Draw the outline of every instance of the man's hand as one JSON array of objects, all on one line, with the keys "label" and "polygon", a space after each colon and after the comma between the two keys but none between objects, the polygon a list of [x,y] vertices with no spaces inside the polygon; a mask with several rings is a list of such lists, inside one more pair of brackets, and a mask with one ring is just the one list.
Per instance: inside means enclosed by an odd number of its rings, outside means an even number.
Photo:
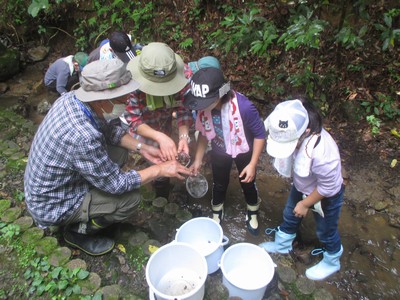
[{"label": "man's hand", "polygon": [[152,146],[146,145],[144,148],[142,145],[142,150],[141,148],[140,153],[145,159],[154,164],[158,164],[164,161],[160,158],[162,157],[160,149],[157,148]]},{"label": "man's hand", "polygon": [[174,141],[169,137],[166,134],[159,132],[157,140],[158,144],[159,144],[162,156],[161,156],[164,161],[167,161],[176,160],[177,154],[178,154],[176,146]]},{"label": "man's hand", "polygon": [[184,175],[190,176],[191,174],[190,170],[187,168],[181,165],[178,161],[174,160],[175,161],[169,161],[159,164],[160,168],[160,176],[165,177],[175,177],[179,179],[183,180],[185,179]]}]

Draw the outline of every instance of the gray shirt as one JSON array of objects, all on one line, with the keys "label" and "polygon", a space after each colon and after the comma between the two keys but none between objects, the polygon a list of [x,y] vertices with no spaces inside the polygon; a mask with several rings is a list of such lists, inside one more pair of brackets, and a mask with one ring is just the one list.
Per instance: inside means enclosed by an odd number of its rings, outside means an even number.
[{"label": "gray shirt", "polygon": [[[60,95],[68,91],[67,90],[66,88],[68,83],[68,80],[71,75],[71,67],[65,60],[65,58],[60,58],[55,61],[55,62],[51,64],[45,75],[44,79],[44,83],[47,87],[55,81],[56,82],[55,86],[57,91]],[[73,67],[72,65],[72,69],[73,71]],[[71,62],[72,64],[72,59]]]}]

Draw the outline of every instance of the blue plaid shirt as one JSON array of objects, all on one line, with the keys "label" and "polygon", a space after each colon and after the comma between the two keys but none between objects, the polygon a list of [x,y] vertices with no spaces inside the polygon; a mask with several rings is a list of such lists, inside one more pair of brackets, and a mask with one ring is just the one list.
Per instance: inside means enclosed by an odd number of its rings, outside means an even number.
[{"label": "blue plaid shirt", "polygon": [[107,153],[107,143],[114,145],[119,144],[122,137],[126,132],[120,127],[109,126],[104,120],[98,118],[94,111],[87,104],[77,101],[73,92],[69,92],[60,97],[54,104],[39,127],[32,143],[24,178],[25,198],[28,209],[39,226],[43,227],[58,224],[69,217],[79,207],[90,188],[95,187],[108,193],[115,194],[121,194],[139,188],[141,181],[140,175],[135,171],[122,172],[118,165],[111,161]]}]

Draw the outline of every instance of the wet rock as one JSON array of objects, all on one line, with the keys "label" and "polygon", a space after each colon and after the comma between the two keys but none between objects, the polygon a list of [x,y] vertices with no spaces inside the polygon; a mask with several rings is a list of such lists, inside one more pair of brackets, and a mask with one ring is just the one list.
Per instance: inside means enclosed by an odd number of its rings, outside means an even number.
[{"label": "wet rock", "polygon": [[165,206],[164,211],[165,213],[169,215],[174,216],[176,214],[179,209],[179,205],[175,203],[169,203]]},{"label": "wet rock", "polygon": [[48,54],[50,49],[51,48],[43,46],[39,46],[30,49],[27,51],[28,57],[28,59],[34,62],[38,62],[44,60]]},{"label": "wet rock", "polygon": [[113,252],[112,255],[108,258],[106,262],[104,262],[106,268],[105,269],[107,270],[105,274],[105,278],[108,279],[115,280],[116,278],[120,278],[121,274],[121,265],[118,259]]},{"label": "wet rock", "polygon": [[116,300],[120,299],[120,287],[117,285],[108,285],[110,286],[105,286],[100,289],[100,290],[102,294],[102,299],[107,300]]},{"label": "wet rock", "polygon": [[45,237],[39,241],[37,243],[35,247],[36,252],[40,255],[44,255],[47,256],[51,254],[57,247],[58,246],[58,242],[56,238],[49,236],[47,236]]},{"label": "wet rock", "polygon": [[97,291],[101,285],[101,280],[100,276],[96,273],[91,272],[88,278],[80,282],[79,284],[82,290],[81,291],[82,294],[85,295],[90,295]]},{"label": "wet rock", "polygon": [[6,80],[11,78],[20,71],[20,55],[19,51],[16,50],[11,48],[6,48],[1,42],[0,44],[0,81],[6,81]]},{"label": "wet rock", "polygon": [[45,115],[50,109],[52,105],[50,101],[46,99],[40,101],[37,107],[37,112],[40,114]]},{"label": "wet rock", "polygon": [[299,277],[296,282],[296,286],[301,293],[307,295],[309,295],[313,293],[315,289],[315,282],[306,278],[307,277]]},{"label": "wet rock", "polygon": [[177,220],[183,223],[191,219],[192,217],[192,215],[190,211],[186,210],[179,210],[176,215]]},{"label": "wet rock", "polygon": [[332,294],[326,290],[322,288],[323,289],[318,289],[314,292],[313,297],[314,300],[333,300],[334,298]]},{"label": "wet rock", "polygon": [[15,221],[14,224],[19,225],[20,227],[20,231],[23,232],[32,227],[33,223],[33,219],[31,217],[27,216],[23,216]]},{"label": "wet rock", "polygon": [[1,214],[5,211],[11,207],[11,201],[9,200],[0,200],[0,214]]},{"label": "wet rock", "polygon": [[69,260],[71,256],[71,252],[72,253],[70,249],[66,247],[62,247],[55,249],[51,255],[49,257],[49,263],[54,266],[61,266],[66,264]]},{"label": "wet rock", "polygon": [[278,265],[277,270],[280,279],[285,283],[291,283],[295,281],[297,277],[296,273],[292,268],[285,266]]},{"label": "wet rock", "polygon": [[153,219],[148,222],[148,223],[152,236],[154,236],[155,239],[160,240],[164,240],[168,239],[169,235],[170,229],[168,226],[168,223],[162,222],[161,221],[156,219]]},{"label": "wet rock", "polygon": [[44,231],[42,229],[35,227],[31,228],[30,228],[22,234],[21,239],[23,243],[28,244],[33,244],[40,240],[44,235]]},{"label": "wet rock", "polygon": [[385,210],[388,206],[389,204],[385,201],[378,201],[374,203],[374,209],[379,212],[380,211],[381,211]]},{"label": "wet rock", "polygon": [[162,197],[158,197],[156,198],[152,201],[152,205],[155,207],[160,209],[165,207],[165,206],[168,202],[168,200],[166,198]]},{"label": "wet rock", "polygon": [[400,200],[400,185],[395,185],[397,186],[394,186],[387,191],[397,200]]},{"label": "wet rock", "polygon": [[8,223],[13,222],[18,219],[21,215],[22,213],[22,209],[19,207],[12,207],[14,208],[10,208],[3,212],[3,216],[1,218],[2,221]]},{"label": "wet rock", "polygon": [[150,239],[149,238],[147,234],[141,231],[134,233],[129,239],[129,244],[133,246],[141,245],[142,244],[146,241]]},{"label": "wet rock", "polygon": [[154,202],[152,201],[156,198],[156,194],[153,188],[150,184],[146,184],[148,185],[141,186],[140,189],[140,190],[142,201],[147,202]]},{"label": "wet rock", "polygon": [[1,82],[0,85],[0,94],[3,94],[9,90],[9,88],[8,84]]},{"label": "wet rock", "polygon": [[159,242],[159,241],[151,239],[150,239],[143,244],[142,248],[145,254],[149,256],[151,256],[154,250],[154,249],[159,248],[163,245]]},{"label": "wet rock", "polygon": [[[205,298],[208,299],[228,299],[228,297],[229,297],[229,292],[227,288],[223,285],[221,280],[221,276],[217,276],[213,275],[215,276],[207,276],[206,282],[205,285]],[[233,299],[231,296],[230,300],[231,299]]]},{"label": "wet rock", "polygon": [[400,228],[400,216],[393,215],[389,215],[389,225],[396,228]]},{"label": "wet rock", "polygon": [[86,262],[84,260],[80,259],[74,259],[70,261],[66,264],[66,267],[73,270],[74,269],[79,268],[83,270],[86,270],[87,268]]}]

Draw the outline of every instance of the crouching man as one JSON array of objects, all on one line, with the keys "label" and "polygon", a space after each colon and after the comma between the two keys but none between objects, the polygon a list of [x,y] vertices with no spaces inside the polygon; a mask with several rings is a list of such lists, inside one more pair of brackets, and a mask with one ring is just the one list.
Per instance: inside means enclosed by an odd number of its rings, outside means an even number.
[{"label": "crouching man", "polygon": [[[140,202],[139,187],[161,176],[184,179],[182,175],[190,175],[190,171],[175,160],[162,163],[160,149],[140,143],[121,128],[112,125],[104,119],[114,115],[119,118],[119,111],[125,107],[126,95],[139,88],[139,83],[133,80],[122,61],[118,60],[103,60],[90,63],[83,69],[80,89],[63,94],[54,104],[39,127],[32,143],[24,178],[25,200],[29,211],[38,227],[44,228],[55,225],[64,227],[64,238],[67,243],[91,255],[101,255],[112,250],[114,246],[114,240],[98,234],[100,230],[114,223],[121,222],[132,216]],[[128,157],[128,151],[138,151],[154,165],[139,171],[134,170],[122,171],[121,167]]]}]

